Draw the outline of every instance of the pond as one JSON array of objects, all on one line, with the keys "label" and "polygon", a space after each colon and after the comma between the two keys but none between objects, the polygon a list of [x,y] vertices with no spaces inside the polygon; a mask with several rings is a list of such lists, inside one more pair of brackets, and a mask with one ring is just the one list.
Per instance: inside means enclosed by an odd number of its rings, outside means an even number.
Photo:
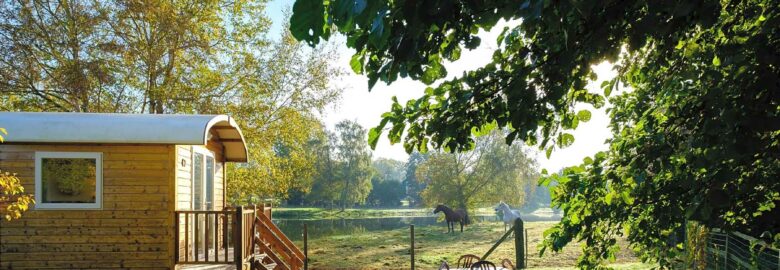
[{"label": "pond", "polygon": [[[439,221],[437,216],[419,216],[415,217],[385,217],[342,219],[321,219],[317,220],[305,219],[273,219],[274,223],[279,227],[281,231],[294,241],[298,241],[302,240],[302,230],[304,222],[308,227],[308,235],[309,239],[335,235],[344,235],[376,231],[392,230],[402,228],[406,228],[411,224],[418,226],[426,226],[435,225],[445,227],[444,221]],[[499,222],[500,218],[496,215],[472,216],[472,222]],[[532,215],[523,215],[524,221],[555,221],[559,218],[543,217]]]}]

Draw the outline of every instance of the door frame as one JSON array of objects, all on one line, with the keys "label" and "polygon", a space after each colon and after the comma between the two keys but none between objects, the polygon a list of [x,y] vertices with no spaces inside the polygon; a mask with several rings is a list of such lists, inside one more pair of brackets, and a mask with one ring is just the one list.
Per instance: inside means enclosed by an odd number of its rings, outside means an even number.
[{"label": "door frame", "polygon": [[[205,188],[207,180],[207,170],[206,161],[209,156],[214,160],[214,165],[211,172],[212,176],[212,187],[210,188],[215,189],[214,184],[216,175],[216,160],[214,152],[210,150],[205,147],[196,147],[192,146],[192,156],[190,164],[191,170],[191,176],[190,180],[191,184],[191,192],[190,209],[195,210],[195,173],[195,155],[200,153],[203,157],[201,165],[203,169],[201,173],[202,181],[201,185],[200,200],[202,204],[201,206],[201,210],[206,210],[206,199],[207,197],[205,192],[206,188]],[[214,206],[214,191],[212,190],[212,203],[211,201],[212,209]]]},{"label": "door frame", "polygon": [[[209,157],[215,161],[211,171],[212,177],[212,200],[211,205],[213,211],[214,205],[214,184],[216,169],[216,160],[214,152],[208,149],[204,146],[191,146],[191,157],[190,168],[191,174],[190,181],[191,185],[190,208],[191,210],[195,210],[195,202],[196,192],[195,177],[196,173],[195,166],[195,155],[199,154],[203,156],[203,158],[200,165],[202,169],[201,173],[200,198],[201,205],[199,210],[208,210],[206,202],[207,197],[206,194],[206,186],[208,170],[206,164]],[[200,228],[204,228],[206,220],[198,219],[191,223],[190,224],[190,231],[194,232],[194,227],[196,221],[198,223]],[[205,241],[204,237],[208,237],[214,234],[201,229],[200,241]],[[194,246],[197,236],[193,235],[188,244]],[[201,254],[196,254],[198,251],[193,250],[193,256],[198,256]]]}]

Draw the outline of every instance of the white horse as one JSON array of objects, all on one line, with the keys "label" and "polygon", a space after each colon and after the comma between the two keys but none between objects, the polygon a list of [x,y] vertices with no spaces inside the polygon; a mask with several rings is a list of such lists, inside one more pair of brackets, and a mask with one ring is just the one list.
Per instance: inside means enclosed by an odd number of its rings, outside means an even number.
[{"label": "white horse", "polygon": [[520,213],[515,210],[512,210],[509,205],[502,201],[496,206],[495,210],[498,211],[502,211],[503,215],[503,221],[505,226],[504,228],[506,233],[508,223],[509,224],[513,224],[516,219],[520,218]]}]

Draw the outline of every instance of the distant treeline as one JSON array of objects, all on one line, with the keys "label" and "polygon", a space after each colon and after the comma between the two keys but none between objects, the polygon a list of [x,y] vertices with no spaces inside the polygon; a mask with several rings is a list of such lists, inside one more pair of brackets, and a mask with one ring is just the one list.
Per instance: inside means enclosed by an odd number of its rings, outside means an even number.
[{"label": "distant treeline", "polygon": [[312,206],[330,208],[373,207],[422,207],[442,203],[462,208],[492,205],[502,200],[518,207],[532,209],[550,206],[550,193],[547,187],[537,186],[538,170],[535,161],[527,151],[519,146],[509,146],[501,141],[501,131],[489,132],[477,138],[473,151],[466,153],[450,153],[442,151],[431,151],[427,153],[412,152],[406,162],[383,158],[371,160],[371,153],[364,139],[367,131],[356,122],[345,120],[337,125],[334,132],[327,131],[309,144],[312,153],[316,153],[315,172],[307,182],[311,183],[310,189],[290,189],[286,204],[290,206]]}]

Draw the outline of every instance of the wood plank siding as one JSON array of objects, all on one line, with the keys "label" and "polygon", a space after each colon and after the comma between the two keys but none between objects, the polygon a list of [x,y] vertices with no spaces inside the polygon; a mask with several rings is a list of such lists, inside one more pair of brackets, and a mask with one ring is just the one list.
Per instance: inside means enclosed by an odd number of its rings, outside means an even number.
[{"label": "wood plank siding", "polygon": [[103,161],[103,197],[102,210],[31,210],[23,214],[22,219],[9,222],[0,220],[0,269],[63,269],[86,268],[143,269],[164,269],[172,267],[169,252],[173,235],[170,189],[170,174],[175,146],[161,145],[0,145],[0,170],[17,173],[27,192],[34,193],[34,157],[36,151],[81,152],[101,152]]}]

